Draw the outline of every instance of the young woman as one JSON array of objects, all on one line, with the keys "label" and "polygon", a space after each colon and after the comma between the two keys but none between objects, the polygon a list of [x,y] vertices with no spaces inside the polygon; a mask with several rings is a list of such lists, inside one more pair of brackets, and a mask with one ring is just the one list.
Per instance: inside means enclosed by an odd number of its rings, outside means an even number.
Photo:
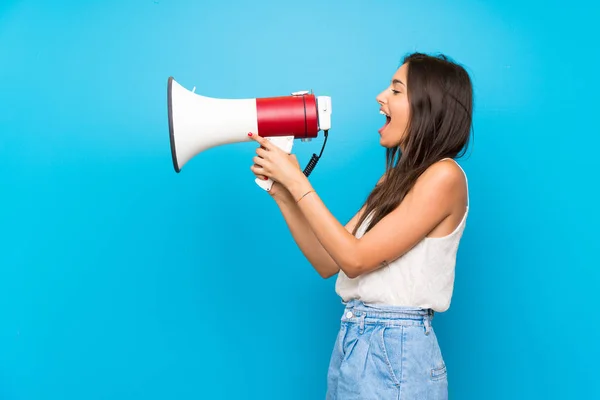
[{"label": "young woman", "polygon": [[386,117],[385,125],[379,130],[380,144],[387,149],[387,169],[362,207],[344,227],[328,210],[304,175],[294,157],[285,153],[260,136],[252,135],[259,144],[251,169],[258,178],[271,177],[275,182],[271,194],[278,205],[299,248],[322,277],[327,278],[337,274],[336,291],[346,306],[329,366],[327,398],[332,399],[446,399],[448,395],[447,370],[431,322],[434,312],[445,312],[449,307],[453,290],[457,248],[465,226],[469,206],[466,174],[453,159],[464,152],[469,142],[472,123],[472,83],[465,69],[443,56],[433,56],[418,53],[407,56],[393,76],[389,87],[376,97],[381,111]]}]

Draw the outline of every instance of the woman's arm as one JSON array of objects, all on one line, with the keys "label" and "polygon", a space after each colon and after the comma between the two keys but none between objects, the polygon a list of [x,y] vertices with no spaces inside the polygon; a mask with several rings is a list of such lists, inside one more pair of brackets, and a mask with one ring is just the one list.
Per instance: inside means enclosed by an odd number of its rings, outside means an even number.
[{"label": "woman's arm", "polygon": [[458,210],[457,203],[463,199],[463,193],[465,189],[464,174],[455,163],[436,163],[422,174],[398,207],[386,216],[361,238],[357,238],[341,225],[329,211],[315,192],[307,178],[291,161],[289,156],[267,140],[258,135],[250,134],[252,138],[261,144],[251,169],[255,174],[267,176],[280,183],[291,193],[294,202],[302,213],[318,241],[343,272],[351,278],[374,270],[403,255],[448,217]]},{"label": "woman's arm", "polygon": [[[281,212],[294,240],[304,255],[319,274],[326,279],[338,273],[340,268],[337,263],[324,248],[314,233],[311,226],[288,191],[281,186],[273,196]],[[344,227],[348,233],[352,231],[360,214],[360,210]]]},{"label": "woman's arm", "polygon": [[384,218],[360,239],[356,238],[335,219],[312,188],[310,182],[303,175],[297,174],[285,184],[297,203],[297,207],[301,211],[314,234],[323,247],[339,267],[346,275],[352,278],[376,269],[404,254],[420,241],[452,212],[453,204],[459,196],[465,181],[462,172],[450,164],[440,163],[431,167],[418,179],[416,184],[398,207]]}]

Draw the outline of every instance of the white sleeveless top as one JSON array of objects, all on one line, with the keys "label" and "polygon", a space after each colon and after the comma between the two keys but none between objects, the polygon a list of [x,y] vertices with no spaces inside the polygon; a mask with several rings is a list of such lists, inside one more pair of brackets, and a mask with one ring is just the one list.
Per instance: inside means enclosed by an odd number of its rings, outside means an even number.
[{"label": "white sleeveless top", "polygon": [[[464,230],[469,209],[468,186],[467,181],[467,205],[465,213],[460,223],[452,233],[443,237],[425,238],[405,254],[383,267],[352,279],[347,277],[344,272],[340,270],[336,282],[336,293],[346,302],[355,299],[371,304],[416,307],[442,312],[449,308],[454,286],[456,257],[458,246]],[[357,231],[356,237],[360,238],[363,234],[369,219],[368,217]]]}]

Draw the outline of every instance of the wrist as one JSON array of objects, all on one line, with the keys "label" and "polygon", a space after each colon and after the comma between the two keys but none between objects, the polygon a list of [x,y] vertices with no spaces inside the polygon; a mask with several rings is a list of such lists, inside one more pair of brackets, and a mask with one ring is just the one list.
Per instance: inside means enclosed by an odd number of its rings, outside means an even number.
[{"label": "wrist", "polygon": [[295,202],[299,200],[304,194],[311,190],[313,190],[312,186],[305,175],[301,173],[297,176],[286,185],[288,191]]},{"label": "wrist", "polygon": [[273,192],[275,193],[270,193],[271,197],[275,200],[276,203],[284,203],[293,202],[293,198],[292,196],[286,188],[282,186],[283,187],[276,188],[279,189]]}]

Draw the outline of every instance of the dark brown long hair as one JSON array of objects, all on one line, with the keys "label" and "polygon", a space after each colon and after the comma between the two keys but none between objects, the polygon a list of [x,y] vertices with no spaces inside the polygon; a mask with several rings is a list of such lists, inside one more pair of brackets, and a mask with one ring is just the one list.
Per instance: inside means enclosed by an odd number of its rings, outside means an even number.
[{"label": "dark brown long hair", "polygon": [[398,206],[423,172],[434,163],[446,157],[454,158],[462,156],[469,144],[472,127],[473,93],[471,78],[465,69],[444,55],[433,56],[420,53],[412,53],[403,58],[403,64],[407,63],[407,85],[410,110],[410,119],[402,144],[403,152],[400,146],[386,150],[386,168],[383,181],[371,192],[365,203],[365,209],[354,229],[354,235],[369,214],[373,214],[365,233]]}]

